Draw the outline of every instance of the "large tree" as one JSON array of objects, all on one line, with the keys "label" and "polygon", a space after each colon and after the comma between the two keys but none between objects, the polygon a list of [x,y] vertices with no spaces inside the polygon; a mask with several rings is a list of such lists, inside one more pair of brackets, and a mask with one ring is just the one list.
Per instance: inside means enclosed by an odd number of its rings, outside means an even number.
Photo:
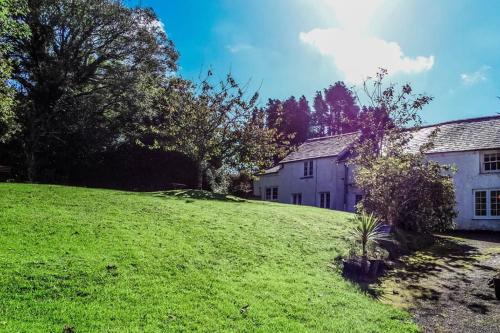
[{"label": "large tree", "polygon": [[343,82],[339,81],[324,90],[324,101],[328,107],[328,112],[325,125],[327,130],[327,135],[334,135],[352,132],[358,129],[359,115],[359,108],[356,102],[356,97],[354,94]]},{"label": "large tree", "polygon": [[302,95],[298,101],[294,96],[292,96],[283,102],[283,124],[285,133],[289,135],[293,135],[293,137],[290,141],[291,145],[296,146],[301,144],[309,137],[310,129],[310,108],[305,97]]},{"label": "large tree", "polygon": [[282,101],[277,99],[269,99],[264,111],[267,118],[267,123],[270,128],[274,128],[279,133],[281,138],[289,142],[289,144],[295,147],[301,144],[310,136],[311,126],[311,111],[307,100],[305,96],[301,96],[298,101],[293,95],[287,99]]},{"label": "large tree", "polygon": [[312,115],[312,122],[311,120],[312,125],[311,132],[313,136],[318,137],[324,136],[328,134],[330,126],[328,121],[329,117],[329,109],[321,91],[317,91],[314,98],[313,105],[313,109],[314,111]]},{"label": "large tree", "polygon": [[15,115],[13,109],[15,103],[14,94],[14,89],[8,84],[8,80],[12,78],[12,61],[7,57],[7,53],[11,51],[13,46],[6,38],[6,36],[26,37],[29,33],[27,26],[21,22],[17,22],[16,18],[26,12],[26,2],[22,0],[0,0],[0,143],[7,141],[16,130]]},{"label": "large tree", "polygon": [[223,80],[215,83],[210,70],[207,76],[200,83],[195,83],[181,79],[172,79],[165,88],[165,99],[161,106],[160,113],[156,119],[152,119],[149,127],[151,131],[153,142],[148,144],[152,148],[181,152],[193,160],[197,168],[197,187],[202,190],[204,175],[210,170],[226,168],[238,171],[247,170],[254,171],[270,165],[272,158],[279,148],[275,143],[276,130],[266,127],[264,111],[255,107],[258,97],[257,93],[247,97],[246,92],[234,79],[230,74]]},{"label": "large tree", "polygon": [[290,132],[287,126],[287,122],[285,118],[283,102],[278,99],[269,99],[267,103],[264,107],[260,108],[260,112],[265,116],[265,127],[275,132],[274,138],[275,138],[274,144],[277,148],[275,153],[272,158],[273,165],[277,163],[287,155],[293,148],[291,142],[297,134],[293,132]]},{"label": "large tree", "polygon": [[332,85],[322,91],[317,91],[314,98],[313,105],[313,109],[311,125],[311,135],[318,137],[326,135],[334,135],[352,132],[359,130],[360,126],[360,109],[357,102],[357,97],[352,90],[347,87],[343,82],[339,81]]},{"label": "large tree", "polygon": [[26,158],[27,175],[30,180],[36,180],[41,167],[39,162],[43,157],[65,162],[70,165],[72,160],[84,161],[89,154],[96,150],[104,150],[134,133],[135,126],[145,113],[152,112],[159,87],[169,71],[175,69],[177,54],[152,9],[130,8],[116,0],[29,0],[27,14],[19,16],[19,21],[28,25],[32,35],[27,37],[11,34],[4,37],[13,47],[6,55],[15,63],[13,79],[21,101],[18,116],[22,129],[19,141]]}]

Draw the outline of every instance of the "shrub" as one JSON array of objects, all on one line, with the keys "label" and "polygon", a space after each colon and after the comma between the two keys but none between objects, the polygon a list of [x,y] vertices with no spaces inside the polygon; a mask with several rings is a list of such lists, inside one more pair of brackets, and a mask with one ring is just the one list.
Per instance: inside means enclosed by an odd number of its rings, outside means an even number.
[{"label": "shrub", "polygon": [[365,194],[359,207],[362,211],[373,214],[378,218],[386,223],[406,230],[427,233],[446,230],[453,227],[453,220],[456,216],[455,205],[455,196],[452,178],[453,172],[452,168],[426,159],[422,153],[414,154],[407,153],[395,155],[375,157],[371,162],[358,166],[355,176],[356,184]]}]

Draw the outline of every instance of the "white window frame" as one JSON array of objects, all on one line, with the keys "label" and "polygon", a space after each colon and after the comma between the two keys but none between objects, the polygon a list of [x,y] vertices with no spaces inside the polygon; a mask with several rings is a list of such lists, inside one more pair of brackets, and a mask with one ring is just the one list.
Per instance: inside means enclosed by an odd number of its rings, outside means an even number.
[{"label": "white window frame", "polygon": [[[331,209],[331,192],[326,191],[324,192],[320,192],[319,195],[319,207],[322,208]],[[329,200],[326,200],[327,199]]]},{"label": "white window frame", "polygon": [[484,173],[500,173],[500,168],[498,168],[495,170],[486,170],[486,163],[485,159],[487,155],[496,155],[496,161],[499,161],[500,164],[500,150],[493,150],[491,151],[485,151],[480,154],[481,163],[480,168],[481,172]]},{"label": "white window frame", "polygon": [[292,204],[297,205],[302,205],[302,193],[293,193],[292,196]]},{"label": "white window frame", "polygon": [[[494,191],[499,191],[500,193],[500,188],[490,188],[486,189],[479,189],[473,190],[473,201],[472,199],[473,207],[473,219],[482,220],[500,220],[500,215],[491,215],[491,193]],[[476,193],[479,192],[486,192],[486,215],[476,215]]]},{"label": "white window frame", "polygon": [[[277,201],[278,199],[278,187],[276,186],[272,186],[270,187],[266,187],[264,193],[264,199],[267,201]],[[269,196],[268,194],[269,192]]]},{"label": "white window frame", "polygon": [[307,160],[309,161],[304,161],[303,167],[304,165],[303,174],[303,178],[308,178],[313,177],[314,173],[314,164],[313,160]]},{"label": "white window frame", "polygon": [[[270,187],[266,187],[264,196],[266,201],[278,201],[278,187],[276,186],[272,186]],[[268,190],[269,192],[269,197],[268,194]]]}]

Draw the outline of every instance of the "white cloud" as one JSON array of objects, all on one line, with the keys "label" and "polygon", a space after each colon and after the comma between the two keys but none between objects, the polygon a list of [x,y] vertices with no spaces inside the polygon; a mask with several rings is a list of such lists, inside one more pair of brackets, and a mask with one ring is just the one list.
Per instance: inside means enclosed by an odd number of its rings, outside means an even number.
[{"label": "white cloud", "polygon": [[434,55],[410,57],[405,55],[400,45],[394,41],[387,41],[374,35],[370,27],[375,19],[383,17],[382,10],[387,11],[393,3],[386,0],[317,0],[317,9],[336,17],[337,26],[325,29],[319,28],[313,29],[307,32],[300,32],[299,37],[302,42],[311,46],[324,56],[330,58],[335,66],[344,76],[346,81],[353,83],[360,83],[369,76],[373,76],[382,68],[387,69],[390,74],[402,73],[413,74],[430,70],[434,64]]},{"label": "white cloud", "polygon": [[462,73],[460,76],[463,84],[466,85],[473,85],[487,80],[487,72],[492,68],[489,66],[483,65],[482,67],[475,71],[470,73]]},{"label": "white cloud", "polygon": [[244,51],[250,50],[254,48],[253,46],[245,43],[237,43],[239,44],[235,44],[227,45],[225,46],[228,51],[232,53],[238,53]]},{"label": "white cloud", "polygon": [[345,80],[351,83],[360,83],[369,76],[375,75],[380,68],[387,69],[390,74],[401,73],[411,74],[426,71],[432,68],[434,64],[434,56],[419,56],[412,58],[405,56],[399,44],[395,42],[389,42],[379,38],[365,35],[360,32],[347,29],[336,28],[322,29],[317,28],[310,31],[300,33],[300,40],[305,43],[310,45],[319,51],[322,55],[332,58],[334,65],[345,75]]}]

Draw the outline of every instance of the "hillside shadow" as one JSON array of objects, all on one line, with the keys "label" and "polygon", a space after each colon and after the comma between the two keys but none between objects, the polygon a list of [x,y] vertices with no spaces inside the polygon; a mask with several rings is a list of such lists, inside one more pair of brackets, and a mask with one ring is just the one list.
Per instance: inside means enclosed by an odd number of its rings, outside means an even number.
[{"label": "hillside shadow", "polygon": [[172,197],[180,199],[189,200],[211,200],[233,202],[246,202],[246,200],[244,199],[229,195],[221,194],[208,191],[188,189],[186,190],[171,190],[165,191],[153,192],[152,195],[156,197]]}]

